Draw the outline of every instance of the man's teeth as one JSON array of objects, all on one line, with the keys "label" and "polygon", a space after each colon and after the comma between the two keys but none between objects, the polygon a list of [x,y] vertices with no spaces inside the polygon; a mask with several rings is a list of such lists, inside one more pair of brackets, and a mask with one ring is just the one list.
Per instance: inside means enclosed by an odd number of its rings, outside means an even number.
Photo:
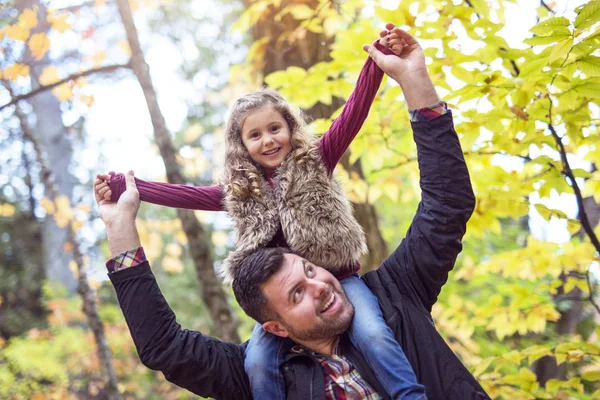
[{"label": "man's teeth", "polygon": [[331,305],[334,301],[335,299],[335,295],[333,292],[329,300],[323,307],[321,311],[323,312],[327,310]]}]

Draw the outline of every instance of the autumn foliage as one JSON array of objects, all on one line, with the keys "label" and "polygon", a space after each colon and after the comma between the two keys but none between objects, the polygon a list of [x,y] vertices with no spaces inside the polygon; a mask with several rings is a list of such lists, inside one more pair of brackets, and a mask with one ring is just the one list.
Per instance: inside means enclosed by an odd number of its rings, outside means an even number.
[{"label": "autumn foliage", "polygon": [[[600,363],[598,278],[600,250],[598,221],[600,197],[600,136],[598,132],[600,85],[600,0],[589,1],[570,12],[562,12],[557,5],[541,1],[526,37],[508,41],[506,12],[515,7],[515,1],[494,0],[374,2],[349,1],[257,0],[243,2],[243,12],[229,31],[246,36],[258,23],[296,21],[275,39],[267,36],[249,44],[245,62],[231,68],[228,93],[236,93],[236,87],[258,87],[263,81],[303,109],[348,98],[365,57],[361,46],[374,40],[382,23],[389,21],[404,27],[421,42],[435,86],[452,110],[478,202],[467,229],[463,251],[432,313],[439,331],[493,398],[511,399],[600,398]],[[363,176],[338,167],[337,172],[353,202],[374,204],[378,214],[381,232],[391,247],[404,236],[419,199],[417,158],[401,90],[385,80],[361,133],[351,145],[350,162],[361,160]],[[36,329],[0,344],[0,398],[79,398],[84,393],[93,397],[102,391],[91,335],[75,300],[48,296],[48,329]],[[23,10],[0,30],[0,42],[14,53],[0,62],[0,79],[13,87],[10,107],[41,88],[32,84],[30,62],[46,57],[59,36],[75,30],[83,42],[95,34],[91,27],[76,31],[73,11],[47,11],[43,22],[36,8]],[[140,364],[117,306],[108,302],[100,309],[123,396],[132,398],[185,398],[185,394]],[[78,69],[65,69],[58,63],[47,66],[36,79],[62,102],[93,107],[93,95],[86,84],[104,67],[128,67],[121,58],[130,54],[125,45],[112,60],[102,48],[87,56]],[[187,240],[173,214],[166,219],[148,219],[140,223],[141,240],[154,267],[162,271],[164,280],[188,273]],[[286,51],[286,46],[304,40],[311,31],[330,41],[329,60],[305,68],[294,66],[264,76],[266,53]],[[90,205],[73,206],[67,198],[39,199],[48,217],[79,230],[84,224]],[[210,233],[217,253],[222,254],[228,245],[227,231],[217,228]],[[312,120],[311,128],[317,135],[325,131],[340,110],[328,118]],[[19,209],[7,202],[0,205],[0,218],[12,218]],[[185,170],[191,171],[189,157],[182,157]],[[247,337],[250,324],[246,321],[241,335]],[[0,108],[10,110],[9,102]]]}]

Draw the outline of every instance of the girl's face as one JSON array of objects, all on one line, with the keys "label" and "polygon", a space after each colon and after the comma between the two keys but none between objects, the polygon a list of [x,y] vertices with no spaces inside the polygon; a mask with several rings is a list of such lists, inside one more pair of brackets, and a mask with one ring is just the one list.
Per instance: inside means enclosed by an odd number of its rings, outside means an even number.
[{"label": "girl's face", "polygon": [[281,114],[268,105],[257,110],[253,111],[246,117],[241,129],[241,138],[244,145],[248,151],[252,160],[261,166],[266,172],[271,173],[280,166],[285,158],[291,152],[291,145],[290,141],[291,137],[289,126]]}]

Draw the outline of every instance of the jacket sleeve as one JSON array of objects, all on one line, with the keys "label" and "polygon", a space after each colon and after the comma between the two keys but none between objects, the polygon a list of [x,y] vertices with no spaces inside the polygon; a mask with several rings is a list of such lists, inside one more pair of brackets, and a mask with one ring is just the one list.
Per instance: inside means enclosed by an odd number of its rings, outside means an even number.
[{"label": "jacket sleeve", "polygon": [[109,274],[116,291],[119,303],[123,312],[138,353],[143,364],[151,369],[161,371],[167,380],[200,396],[221,399],[251,399],[249,383],[244,370],[244,345],[237,345],[220,341],[214,338],[203,335],[199,332],[184,329],[177,323],[175,315],[162,295],[147,261],[137,266]]},{"label": "jacket sleeve", "polygon": [[[140,200],[154,204],[175,208],[209,211],[225,211],[222,203],[223,195],[222,187],[217,185],[196,187],[196,186],[173,184],[168,183],[147,181],[135,178],[137,188],[140,194]],[[115,174],[111,173],[110,187],[111,191],[111,201],[116,202],[125,190],[125,178],[123,174]]]},{"label": "jacket sleeve", "polygon": [[448,277],[462,248],[462,238],[466,230],[466,224],[475,207],[475,198],[459,141],[453,126],[451,112],[429,121],[413,122],[414,139],[417,145],[418,161],[420,172],[420,184],[422,195],[416,214],[407,232],[405,239],[380,268],[386,270],[380,277],[391,276],[395,282],[385,282],[385,285],[393,286],[410,298],[419,301],[429,312]]}]

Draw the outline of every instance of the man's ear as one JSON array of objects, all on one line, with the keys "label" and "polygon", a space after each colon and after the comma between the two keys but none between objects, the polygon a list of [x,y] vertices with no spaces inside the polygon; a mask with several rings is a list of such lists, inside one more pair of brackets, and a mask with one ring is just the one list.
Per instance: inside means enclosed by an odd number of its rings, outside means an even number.
[{"label": "man's ear", "polygon": [[284,337],[289,337],[289,333],[287,329],[279,322],[274,320],[270,321],[268,321],[263,324],[263,329],[272,334],[277,336]]}]

